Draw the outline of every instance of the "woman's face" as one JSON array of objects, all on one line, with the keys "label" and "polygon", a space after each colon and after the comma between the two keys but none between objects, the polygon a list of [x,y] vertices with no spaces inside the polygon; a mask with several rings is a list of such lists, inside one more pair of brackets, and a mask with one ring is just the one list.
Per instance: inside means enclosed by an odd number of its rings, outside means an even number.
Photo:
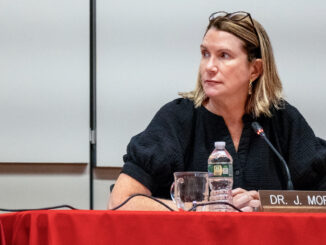
[{"label": "woman's face", "polygon": [[247,54],[243,47],[244,44],[242,40],[235,36],[227,32],[218,30],[214,28],[209,29],[204,38],[201,45],[201,52],[202,56],[200,66],[201,83],[205,93],[211,99],[223,100],[231,98],[238,98],[242,100],[247,98],[249,82],[252,78],[252,74],[254,70],[251,63],[248,60]]}]

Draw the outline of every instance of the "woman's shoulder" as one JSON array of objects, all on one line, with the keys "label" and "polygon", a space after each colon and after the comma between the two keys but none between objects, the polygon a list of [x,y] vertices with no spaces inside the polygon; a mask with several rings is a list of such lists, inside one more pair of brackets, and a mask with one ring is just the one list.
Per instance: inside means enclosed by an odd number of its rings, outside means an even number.
[{"label": "woman's shoulder", "polygon": [[290,121],[294,121],[304,119],[303,115],[300,113],[298,109],[287,101],[285,100],[283,100],[279,108],[273,110],[272,117],[279,117]]},{"label": "woman's shoulder", "polygon": [[190,100],[185,98],[177,98],[165,104],[161,109],[168,110],[177,110],[192,109],[194,108],[194,104],[193,101]]},{"label": "woman's shoulder", "polygon": [[291,104],[287,101],[284,100],[282,104],[279,109],[274,109],[272,113],[272,116],[269,121],[275,126],[272,127],[277,128],[281,129],[279,130],[284,130],[284,132],[289,131],[303,130],[304,131],[312,131],[311,127],[310,126],[304,117],[296,107]]},{"label": "woman's shoulder", "polygon": [[177,98],[167,103],[161,107],[158,113],[160,116],[178,118],[183,118],[192,117],[193,114],[195,109],[193,101],[183,98]]},{"label": "woman's shoulder", "polygon": [[153,130],[154,129],[160,131],[164,131],[164,129],[171,129],[181,131],[183,131],[191,126],[194,119],[194,112],[195,110],[193,102],[191,100],[179,98],[165,104],[158,110],[148,126],[147,129]]}]

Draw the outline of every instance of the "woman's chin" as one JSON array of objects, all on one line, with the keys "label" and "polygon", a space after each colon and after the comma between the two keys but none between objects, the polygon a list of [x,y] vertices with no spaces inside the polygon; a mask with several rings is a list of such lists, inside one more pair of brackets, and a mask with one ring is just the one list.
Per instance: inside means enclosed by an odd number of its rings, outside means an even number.
[{"label": "woman's chin", "polygon": [[215,91],[208,90],[210,91],[205,91],[206,96],[209,98],[215,98],[223,96],[223,93],[220,91],[213,90]]}]

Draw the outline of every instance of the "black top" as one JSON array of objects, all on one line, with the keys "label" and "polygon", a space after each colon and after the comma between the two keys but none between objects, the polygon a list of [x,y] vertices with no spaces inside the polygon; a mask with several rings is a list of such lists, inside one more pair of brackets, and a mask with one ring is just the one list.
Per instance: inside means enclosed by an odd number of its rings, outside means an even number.
[{"label": "black top", "polygon": [[[241,187],[247,190],[272,190],[286,189],[286,178],[280,161],[261,137],[256,134],[251,127],[251,122],[255,120],[249,115],[243,115],[244,126],[237,151],[236,151],[230,134],[223,118],[210,112],[204,107],[194,108],[193,102],[187,99],[179,98],[163,106],[158,112],[145,130],[132,138],[127,148],[127,153],[124,157],[124,164],[122,172],[139,181],[151,191],[153,196],[169,198],[169,190],[173,180],[173,173],[177,171],[207,171],[207,161],[210,154],[213,150],[215,141],[225,141],[227,149],[233,158],[234,183],[233,188]],[[326,142],[315,136],[312,130],[303,117],[296,108],[285,102],[284,109],[272,110],[273,117],[262,116],[256,119],[263,127],[266,135],[274,146],[284,158],[291,172],[294,189],[301,190],[326,190]]]}]

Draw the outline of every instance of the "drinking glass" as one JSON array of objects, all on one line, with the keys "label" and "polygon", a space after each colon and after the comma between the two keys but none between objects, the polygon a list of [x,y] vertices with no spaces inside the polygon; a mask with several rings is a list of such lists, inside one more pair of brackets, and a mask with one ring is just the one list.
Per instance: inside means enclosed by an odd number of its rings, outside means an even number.
[{"label": "drinking glass", "polygon": [[[200,204],[208,201],[209,190],[208,185],[208,172],[174,172],[174,181],[171,187],[170,191],[171,197],[174,202],[177,206],[179,210],[188,210],[192,208],[194,204]],[[200,206],[195,209],[195,211],[207,211],[207,208],[204,206]]]}]

